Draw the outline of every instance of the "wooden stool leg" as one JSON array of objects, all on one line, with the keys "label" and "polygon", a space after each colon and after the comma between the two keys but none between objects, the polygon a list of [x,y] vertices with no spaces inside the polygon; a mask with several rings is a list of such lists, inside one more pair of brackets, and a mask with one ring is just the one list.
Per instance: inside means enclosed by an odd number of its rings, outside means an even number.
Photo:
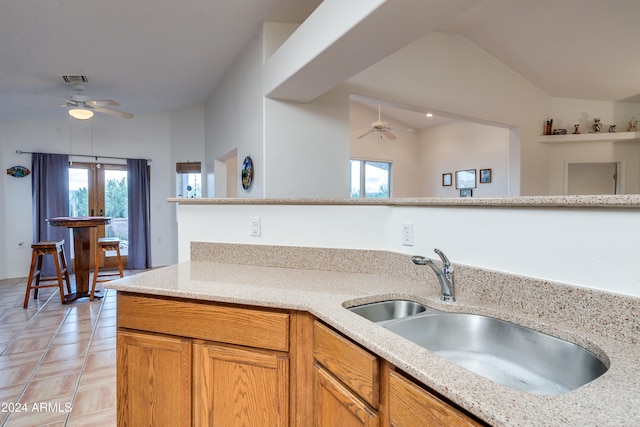
[{"label": "wooden stool leg", "polygon": [[43,256],[42,253],[38,253],[37,256],[37,261],[36,270],[34,274],[35,283],[31,286],[34,288],[34,294],[33,298],[37,300],[38,296],[39,287],[42,275],[42,266],[44,258],[44,254]]},{"label": "wooden stool leg", "polygon": [[119,270],[119,275],[121,278],[124,277],[123,270],[122,259],[121,257],[119,245],[118,246],[116,249],[117,257],[118,268]]},{"label": "wooden stool leg", "polygon": [[65,295],[62,275],[60,259],[58,250],[57,251],[53,253],[54,257],[54,262],[56,270],[56,276],[58,280],[58,286],[60,295],[61,303],[65,305]]},{"label": "wooden stool leg", "polygon": [[91,289],[90,296],[90,301],[93,301],[97,282],[100,265],[101,258],[101,254],[102,250],[101,247],[97,247],[96,250],[94,272]]},{"label": "wooden stool leg", "polygon": [[[28,306],[31,288],[31,284],[34,279],[34,275],[36,270],[37,259],[38,257],[35,251],[32,253],[32,257],[29,275],[27,280],[27,284],[25,298],[23,307],[25,310]],[[37,293],[37,288],[33,291]]]},{"label": "wooden stool leg", "polygon": [[61,256],[61,261],[63,268],[64,277],[66,281],[67,289],[67,293],[71,293],[70,279],[68,271],[68,268],[66,260],[66,256],[64,252],[64,245],[63,247],[62,245],[60,254]]}]

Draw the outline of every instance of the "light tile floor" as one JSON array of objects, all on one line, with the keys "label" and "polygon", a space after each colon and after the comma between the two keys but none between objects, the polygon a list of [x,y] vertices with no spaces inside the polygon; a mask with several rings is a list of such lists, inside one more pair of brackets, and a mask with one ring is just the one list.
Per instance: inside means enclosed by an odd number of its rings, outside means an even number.
[{"label": "light tile floor", "polygon": [[[103,290],[104,298],[90,302],[87,297],[66,305],[61,305],[57,289],[51,288],[41,289],[37,300],[31,298],[27,309],[22,308],[26,286],[26,278],[0,280],[0,427],[71,426],[116,426],[116,292],[112,290]],[[139,271],[126,271],[127,276]]]}]

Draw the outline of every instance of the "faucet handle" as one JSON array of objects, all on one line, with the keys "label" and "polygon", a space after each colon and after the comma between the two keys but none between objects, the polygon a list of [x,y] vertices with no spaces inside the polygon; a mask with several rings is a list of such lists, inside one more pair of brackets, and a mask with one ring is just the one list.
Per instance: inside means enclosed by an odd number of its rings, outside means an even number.
[{"label": "faucet handle", "polygon": [[454,271],[451,263],[445,254],[440,250],[436,248],[435,247],[434,251],[440,258],[442,260],[444,267],[445,268],[450,271]]},{"label": "faucet handle", "polygon": [[430,261],[428,258],[421,256],[412,256],[412,258],[411,259],[414,264],[419,265],[425,265]]}]

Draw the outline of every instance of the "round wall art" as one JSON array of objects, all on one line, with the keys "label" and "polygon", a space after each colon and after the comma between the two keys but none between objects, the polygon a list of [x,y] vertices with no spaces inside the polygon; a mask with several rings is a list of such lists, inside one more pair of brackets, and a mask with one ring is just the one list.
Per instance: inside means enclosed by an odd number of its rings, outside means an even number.
[{"label": "round wall art", "polygon": [[243,189],[247,190],[251,187],[253,180],[253,176],[254,172],[253,163],[251,157],[248,156],[244,158],[242,165],[241,177]]}]

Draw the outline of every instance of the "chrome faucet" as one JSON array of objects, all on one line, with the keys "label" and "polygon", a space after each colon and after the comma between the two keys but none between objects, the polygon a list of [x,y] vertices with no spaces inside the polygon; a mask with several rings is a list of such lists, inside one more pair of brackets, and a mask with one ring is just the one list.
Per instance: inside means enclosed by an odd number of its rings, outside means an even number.
[{"label": "chrome faucet", "polygon": [[412,256],[412,262],[417,265],[427,265],[432,268],[439,280],[442,290],[441,300],[447,302],[455,302],[454,268],[446,256],[442,251],[436,248],[434,251],[440,258],[443,265],[442,270],[437,266],[433,260],[422,256]]}]

